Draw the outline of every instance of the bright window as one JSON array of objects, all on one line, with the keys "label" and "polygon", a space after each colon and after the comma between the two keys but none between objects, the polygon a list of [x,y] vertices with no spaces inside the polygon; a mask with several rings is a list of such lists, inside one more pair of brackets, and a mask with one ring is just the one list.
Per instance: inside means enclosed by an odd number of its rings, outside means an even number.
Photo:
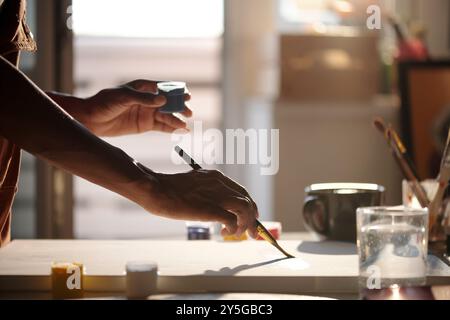
[{"label": "bright window", "polygon": [[98,0],[91,1],[81,0],[73,0],[73,26],[75,34],[82,35],[126,37],[163,38],[183,37],[202,38],[219,37],[223,32],[223,0],[196,0],[192,1],[180,0]]},{"label": "bright window", "polygon": [[[209,127],[220,127],[222,114],[221,107],[221,87],[222,66],[223,0],[129,0],[125,1],[111,0],[73,0],[74,60],[75,94],[81,96],[89,96],[104,88],[118,85],[138,78],[187,81],[192,97],[191,103],[196,120],[201,120],[205,129]],[[185,237],[185,222],[157,218],[128,200],[75,176],[74,185],[74,226],[76,238],[161,238]],[[188,166],[177,166],[171,162],[173,143],[169,134],[151,132],[143,134],[104,139],[108,142],[121,148],[138,161],[158,172],[172,173],[191,170]]]}]

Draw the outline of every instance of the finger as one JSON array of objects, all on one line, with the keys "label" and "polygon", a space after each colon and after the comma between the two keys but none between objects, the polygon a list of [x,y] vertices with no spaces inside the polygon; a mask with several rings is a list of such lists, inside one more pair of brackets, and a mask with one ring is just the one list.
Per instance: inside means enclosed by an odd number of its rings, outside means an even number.
[{"label": "finger", "polygon": [[156,122],[153,127],[153,130],[156,131],[167,133],[184,134],[186,134],[190,132],[188,128],[174,128],[163,123],[157,122]]},{"label": "finger", "polygon": [[258,233],[255,226],[252,227],[247,229],[247,231],[251,238],[252,237],[253,239],[257,239],[258,237]]},{"label": "finger", "polygon": [[202,179],[202,185],[209,186],[205,191],[213,202],[220,204],[219,205],[224,209],[235,214],[238,220],[239,227],[238,232],[240,234],[249,228],[253,231],[256,224],[256,210],[251,199],[240,192],[234,187],[230,187],[224,183],[224,176],[220,171],[214,170],[213,171],[207,170],[197,170],[196,173],[198,175],[197,179]]},{"label": "finger", "polygon": [[222,237],[230,236],[231,235],[235,235],[237,231],[237,225],[233,228],[227,227],[224,223],[224,228],[221,229],[220,233]]},{"label": "finger", "polygon": [[225,214],[221,217],[222,221],[217,221],[222,224],[224,228],[223,229],[222,227],[220,232],[222,236],[227,236],[236,234],[238,230],[237,218],[236,217],[233,213],[227,212],[225,210]]},{"label": "finger", "polygon": [[155,119],[159,122],[169,126],[175,129],[179,129],[186,128],[187,126],[186,122],[179,118],[171,114],[167,114],[159,112],[155,112]]},{"label": "finger", "polygon": [[185,104],[185,109],[179,114],[183,115],[183,116],[188,118],[192,117],[193,113],[192,109],[190,108],[189,104]]},{"label": "finger", "polygon": [[[139,110],[138,111],[138,133],[141,133],[153,130],[165,132],[169,132],[170,133],[177,129],[163,122],[157,120],[155,111],[153,108],[149,108],[138,106]],[[182,129],[184,128],[179,128]]]},{"label": "finger", "polygon": [[255,225],[254,219],[253,208],[249,202],[246,198],[238,197],[231,197],[224,200],[219,205],[224,209],[235,214],[237,219],[237,224],[238,228],[236,234],[239,236],[249,228],[252,228],[253,225]]},{"label": "finger", "polygon": [[227,234],[235,234],[238,229],[237,219],[236,215],[232,213],[227,211],[220,207],[212,203],[205,203],[202,201],[203,203],[201,207],[196,209],[194,213],[190,214],[189,216],[195,215],[195,219],[199,221],[212,221],[220,223],[224,225],[226,229]]},{"label": "finger", "polygon": [[250,195],[245,188],[228,177],[224,175],[223,175],[221,181],[230,188],[237,191],[238,192],[249,199],[255,210],[255,217],[259,219],[259,213],[257,205],[251,197]]},{"label": "finger", "polygon": [[217,170],[216,170],[211,173],[212,174],[230,189],[240,193],[240,196],[248,198],[255,210],[255,218],[259,217],[259,214],[257,206],[245,188],[234,181]]},{"label": "finger", "polygon": [[190,101],[191,99],[191,95],[188,91],[186,94],[185,92],[184,101]]},{"label": "finger", "polygon": [[158,81],[141,79],[138,79],[127,83],[126,86],[129,86],[136,90],[141,91],[143,91],[155,93],[158,91],[157,86]]},{"label": "finger", "polygon": [[178,129],[172,127],[167,125],[167,124],[162,123],[158,122],[157,121],[154,125],[154,131],[158,131],[168,133],[172,133]]},{"label": "finger", "polygon": [[230,234],[235,234],[238,228],[237,219],[237,218],[234,214],[222,209],[223,208],[218,208],[211,212],[214,214],[212,221],[216,221],[225,225],[225,230]]},{"label": "finger", "polygon": [[138,110],[138,117],[137,121],[138,125],[138,133],[141,133],[153,130],[155,125],[154,116],[155,110],[152,108],[146,108],[141,106],[137,106]]},{"label": "finger", "polygon": [[[247,229],[252,236],[257,234],[256,229],[256,220],[259,216],[258,210],[256,205],[250,196],[245,196],[240,192],[227,185],[222,181],[226,187],[234,192],[235,201],[237,199],[242,200],[239,202],[234,202],[233,204],[237,209],[238,220],[238,224],[243,227],[238,231],[239,235]],[[226,207],[224,208],[232,212],[236,212],[232,209]],[[245,193],[247,193],[244,188]]]},{"label": "finger", "polygon": [[203,188],[196,190],[200,193],[207,194],[210,202],[216,204],[225,210],[232,213],[236,216],[238,228],[235,233],[240,236],[246,229],[255,225],[255,220],[254,209],[249,199],[238,192],[228,187],[221,181],[215,177],[216,173],[215,171],[209,171],[209,177],[213,177],[213,181],[205,181],[204,184],[210,187],[203,189]]},{"label": "finger", "polygon": [[152,93],[146,92],[137,91],[131,87],[126,86],[121,88],[123,102],[126,104],[139,104],[145,107],[152,107],[156,108],[161,107],[166,103],[166,98],[161,95],[156,95]]},{"label": "finger", "polygon": [[[227,229],[224,224],[224,226],[226,228],[222,228],[220,232],[221,236],[223,237],[237,234],[237,227],[236,230],[230,231],[228,227]],[[256,230],[256,228],[249,228],[245,231],[254,239],[256,239],[258,238],[258,234]]]}]

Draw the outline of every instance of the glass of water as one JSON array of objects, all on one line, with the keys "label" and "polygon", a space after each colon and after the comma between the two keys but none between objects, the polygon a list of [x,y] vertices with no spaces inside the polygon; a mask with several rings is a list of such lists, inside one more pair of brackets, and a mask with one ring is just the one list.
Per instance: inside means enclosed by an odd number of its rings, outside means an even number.
[{"label": "glass of water", "polygon": [[413,286],[424,285],[426,281],[427,263],[428,228],[428,210],[404,207],[366,207],[357,209],[357,242],[359,258],[359,284],[361,289],[378,289],[390,287],[395,285],[402,286]]}]

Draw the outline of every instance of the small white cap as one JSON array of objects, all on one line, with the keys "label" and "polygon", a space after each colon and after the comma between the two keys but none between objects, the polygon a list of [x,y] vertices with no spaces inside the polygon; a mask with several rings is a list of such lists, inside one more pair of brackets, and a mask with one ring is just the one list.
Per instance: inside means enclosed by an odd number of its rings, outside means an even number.
[{"label": "small white cap", "polygon": [[148,297],[148,296],[157,292],[157,264],[153,262],[139,261],[134,261],[126,263],[126,296],[131,299],[140,299]]}]

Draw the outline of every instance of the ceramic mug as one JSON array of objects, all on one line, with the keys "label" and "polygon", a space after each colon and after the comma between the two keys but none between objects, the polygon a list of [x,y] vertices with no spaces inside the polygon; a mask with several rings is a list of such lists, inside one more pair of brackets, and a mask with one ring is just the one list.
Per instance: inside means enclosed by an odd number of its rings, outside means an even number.
[{"label": "ceramic mug", "polygon": [[305,197],[303,209],[303,219],[307,228],[316,234],[322,239],[341,241],[356,242],[356,209],[359,207],[380,206],[384,204],[384,194],[385,188],[381,185],[365,183],[321,183],[319,184],[313,184],[305,188]]}]

